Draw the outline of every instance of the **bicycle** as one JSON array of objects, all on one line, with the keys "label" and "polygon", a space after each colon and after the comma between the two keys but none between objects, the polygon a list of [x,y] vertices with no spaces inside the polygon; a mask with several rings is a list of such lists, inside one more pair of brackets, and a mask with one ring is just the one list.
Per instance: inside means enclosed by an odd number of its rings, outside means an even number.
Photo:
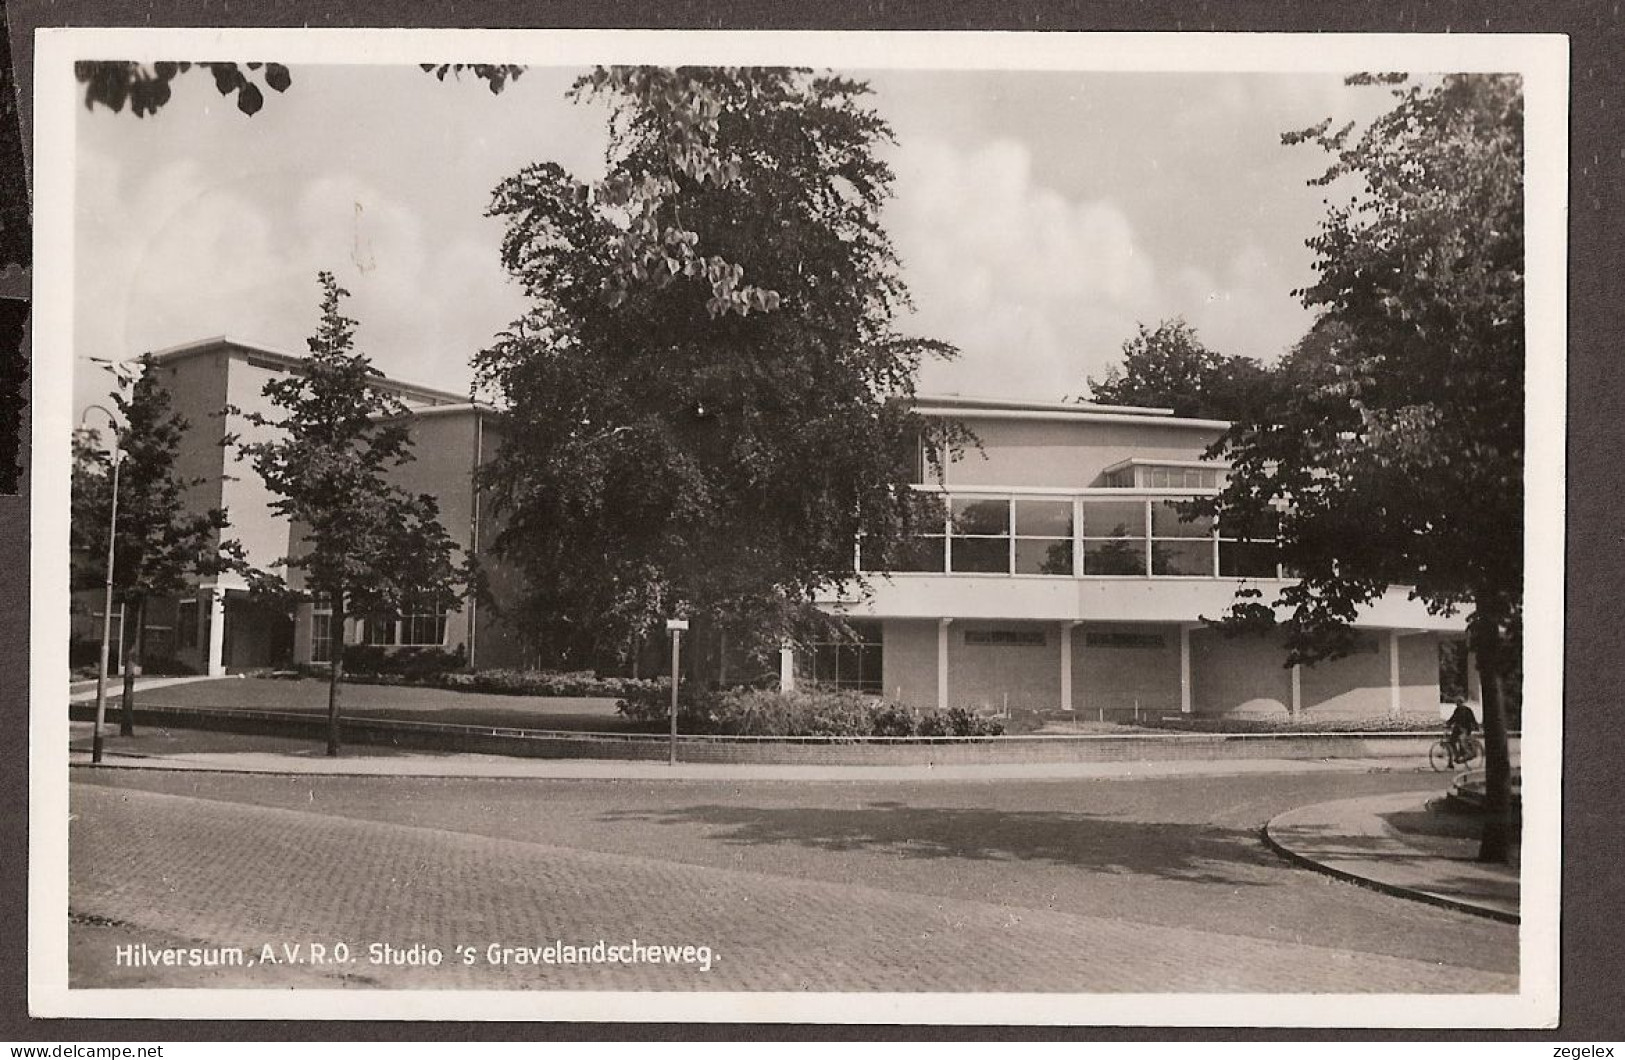
[{"label": "bicycle", "polygon": [[1459,765],[1469,765],[1483,754],[1483,744],[1474,736],[1464,735],[1458,739],[1447,736],[1438,740],[1429,750],[1429,763],[1434,771],[1443,771],[1452,769]]}]

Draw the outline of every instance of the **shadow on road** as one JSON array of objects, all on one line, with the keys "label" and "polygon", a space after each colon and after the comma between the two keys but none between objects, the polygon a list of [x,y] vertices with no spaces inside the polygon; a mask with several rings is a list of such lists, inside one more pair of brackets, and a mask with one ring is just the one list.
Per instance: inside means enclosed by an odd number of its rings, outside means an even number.
[{"label": "shadow on road", "polygon": [[1105,873],[1135,874],[1191,882],[1254,886],[1269,882],[1246,869],[1281,868],[1282,862],[1264,848],[1255,832],[1202,824],[1174,824],[1119,820],[1074,813],[910,806],[896,801],[875,801],[858,808],[778,808],[723,805],[700,805],[663,810],[610,812],[600,818],[607,822],[640,822],[711,826],[711,840],[738,845],[794,845],[825,851],[867,851],[914,859],[1040,861]]}]

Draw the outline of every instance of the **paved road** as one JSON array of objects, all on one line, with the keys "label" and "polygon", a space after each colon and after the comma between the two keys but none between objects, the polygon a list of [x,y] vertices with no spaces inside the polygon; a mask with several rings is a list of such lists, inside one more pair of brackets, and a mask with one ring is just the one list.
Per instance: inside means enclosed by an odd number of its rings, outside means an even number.
[{"label": "paved road", "polygon": [[[1276,812],[1325,799],[1429,787],[1435,779],[1413,775],[1240,776],[1121,781],[847,783],[560,781],[130,773],[76,775],[72,793],[70,975],[75,986],[328,985],[520,989],[1399,992],[1515,991],[1516,928],[1361,890],[1282,863],[1259,843],[1258,828]],[[590,945],[599,940],[710,948],[710,971],[688,964],[491,964],[489,945],[541,949],[553,942]],[[115,967],[116,945],[170,946],[302,947],[300,963],[222,969]],[[435,968],[368,963],[371,942],[439,947],[447,963]],[[350,945],[355,960],[344,966],[308,964],[309,943]]]}]

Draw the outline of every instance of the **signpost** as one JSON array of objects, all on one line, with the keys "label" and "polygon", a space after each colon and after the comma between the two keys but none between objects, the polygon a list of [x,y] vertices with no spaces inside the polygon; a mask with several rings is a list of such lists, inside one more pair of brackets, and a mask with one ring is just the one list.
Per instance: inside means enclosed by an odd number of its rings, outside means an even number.
[{"label": "signpost", "polygon": [[680,670],[679,664],[680,654],[681,633],[689,628],[689,622],[685,619],[668,619],[666,626],[672,637],[672,654],[669,763],[675,766],[677,759],[677,748]]}]

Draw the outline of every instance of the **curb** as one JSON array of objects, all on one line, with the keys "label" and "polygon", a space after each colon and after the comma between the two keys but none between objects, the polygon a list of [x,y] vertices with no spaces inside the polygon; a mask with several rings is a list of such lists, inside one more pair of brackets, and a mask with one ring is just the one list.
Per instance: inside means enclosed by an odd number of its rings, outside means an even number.
[{"label": "curb", "polygon": [[[1266,768],[1240,768],[1237,762],[1217,760],[1199,764],[1206,768],[1166,768],[1174,763],[1145,762],[924,765],[887,766],[843,765],[766,765],[681,762],[670,772],[661,764],[628,760],[555,760],[558,772],[369,770],[351,768],[301,769],[278,763],[250,766],[227,762],[191,761],[160,755],[110,752],[101,764],[91,763],[82,748],[79,760],[69,760],[69,768],[88,771],[134,771],[280,777],[396,780],[403,779],[534,782],[545,781],[816,783],[996,783],[1010,781],[1059,782],[1114,782],[1332,773],[1389,774],[1397,770],[1377,760],[1349,760],[1343,766],[1292,759],[1250,760]],[[484,755],[495,761],[524,761]]]},{"label": "curb", "polygon": [[1502,910],[1378,880],[1320,862],[1290,849],[1273,837],[1269,831],[1271,821],[1261,828],[1261,837],[1266,847],[1290,863],[1372,891],[1515,925],[1520,924],[1520,915]]},{"label": "curb", "polygon": [[[1386,733],[1233,734],[1200,733],[1015,735],[992,737],[851,738],[847,737],[762,737],[685,734],[678,737],[679,756],[688,764],[725,765],[959,766],[963,765],[1082,764],[1113,762],[1277,759],[1333,760],[1345,758],[1407,760],[1425,755],[1426,735]],[[426,722],[403,718],[349,716],[343,722],[346,742],[434,752],[484,753],[520,758],[660,761],[668,755],[669,737],[661,734],[592,732]],[[304,712],[149,705],[136,707],[138,724],[265,735],[320,737],[326,726],[325,716]],[[89,707],[73,703],[68,716],[88,721]]]}]

